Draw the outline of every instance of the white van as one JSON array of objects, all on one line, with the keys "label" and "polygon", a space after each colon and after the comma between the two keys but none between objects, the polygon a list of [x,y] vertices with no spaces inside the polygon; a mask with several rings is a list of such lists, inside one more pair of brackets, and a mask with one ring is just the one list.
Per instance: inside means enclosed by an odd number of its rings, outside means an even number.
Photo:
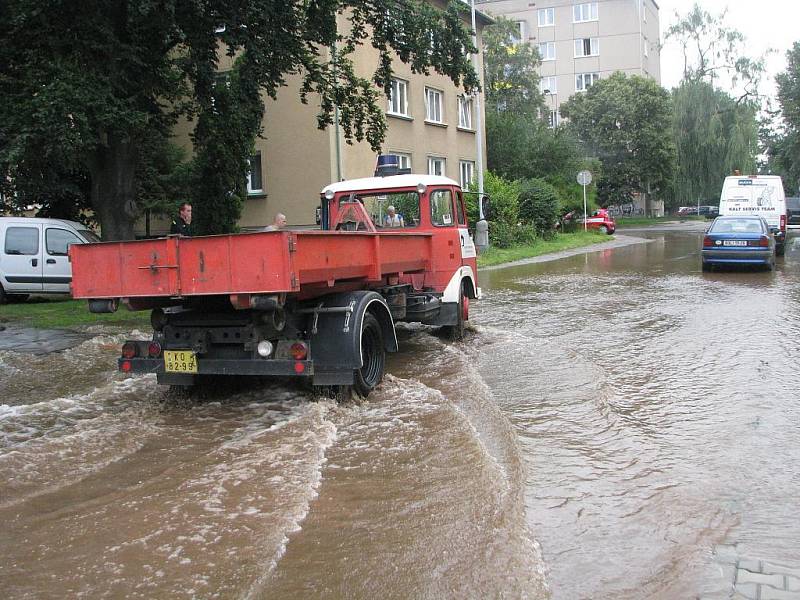
[{"label": "white van", "polygon": [[784,189],[780,177],[771,175],[756,175],[746,176],[734,175],[725,178],[720,199],[719,216],[754,215],[762,216],[767,222],[775,237],[776,245],[776,254],[782,256],[785,252],[785,248],[787,217],[787,208]]},{"label": "white van", "polygon": [[68,248],[71,244],[100,241],[96,234],[77,222],[55,219],[19,217],[0,217],[0,303],[10,300],[25,300],[29,294],[70,294],[71,268],[68,258]]}]

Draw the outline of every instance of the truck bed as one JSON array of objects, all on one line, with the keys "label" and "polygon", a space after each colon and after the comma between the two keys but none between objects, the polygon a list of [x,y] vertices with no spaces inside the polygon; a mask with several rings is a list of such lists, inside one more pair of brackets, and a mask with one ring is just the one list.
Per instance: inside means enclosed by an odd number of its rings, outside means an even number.
[{"label": "truck bed", "polygon": [[72,297],[77,298],[146,298],[214,295],[295,293],[301,296],[312,296],[344,284],[378,282],[387,276],[420,273],[430,270],[433,262],[432,234],[428,233],[388,232],[344,232],[309,230],[305,231],[276,231],[196,237],[192,238],[174,236],[156,239],[76,245],[70,246],[70,259],[72,263]]}]

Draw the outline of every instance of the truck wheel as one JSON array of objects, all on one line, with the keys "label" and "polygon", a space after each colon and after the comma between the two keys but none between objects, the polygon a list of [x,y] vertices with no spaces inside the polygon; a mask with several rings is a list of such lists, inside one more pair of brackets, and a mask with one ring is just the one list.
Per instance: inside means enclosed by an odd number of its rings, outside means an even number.
[{"label": "truck wheel", "polygon": [[785,255],[785,243],[780,243],[782,244],[776,244],[775,249],[775,255],[781,257]]},{"label": "truck wheel", "polygon": [[4,304],[7,302],[7,298],[4,290],[1,284],[0,286],[0,305]]},{"label": "truck wheel", "polygon": [[607,234],[608,232],[608,230],[606,226],[605,225],[601,225],[599,228],[600,233],[603,234]]},{"label": "truck wheel", "polygon": [[364,315],[364,320],[361,338],[361,348],[362,368],[355,370],[354,389],[360,396],[365,397],[381,382],[384,374],[385,360],[385,350],[382,330],[376,318],[369,312]]},{"label": "truck wheel", "polygon": [[453,341],[460,341],[464,338],[466,326],[466,322],[469,318],[469,299],[466,294],[463,283],[462,285],[457,310],[457,322],[455,325],[445,326],[444,330],[448,338]]}]

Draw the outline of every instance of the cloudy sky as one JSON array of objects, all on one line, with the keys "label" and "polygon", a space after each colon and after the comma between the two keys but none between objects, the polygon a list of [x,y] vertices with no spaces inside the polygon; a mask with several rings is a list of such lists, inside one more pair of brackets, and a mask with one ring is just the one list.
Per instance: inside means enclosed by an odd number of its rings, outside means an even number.
[{"label": "cloudy sky", "polygon": [[[768,73],[761,90],[764,94],[775,95],[774,75],[786,69],[786,52],[795,41],[800,41],[800,2],[793,0],[699,0],[700,6],[713,15],[719,15],[727,6],[726,25],[742,32],[747,37],[747,53],[751,56],[760,56],[770,47],[778,51],[768,58],[767,66]],[[676,85],[681,78],[683,61],[679,46],[674,42],[666,42],[661,55],[661,65],[662,85],[668,89]],[[660,21],[662,33],[662,43],[664,43],[664,33],[669,26],[676,21],[675,10],[684,16],[692,7],[694,0],[655,0],[660,9]]]}]

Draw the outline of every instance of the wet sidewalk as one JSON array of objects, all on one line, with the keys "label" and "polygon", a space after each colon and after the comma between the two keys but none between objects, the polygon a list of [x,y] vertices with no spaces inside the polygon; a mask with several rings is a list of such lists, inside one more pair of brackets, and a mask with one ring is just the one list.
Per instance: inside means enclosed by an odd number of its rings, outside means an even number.
[{"label": "wet sidewalk", "polygon": [[722,596],[700,596],[700,600],[715,600],[722,597],[737,600],[800,600],[800,565],[781,564],[780,562],[767,561],[740,557],[734,545],[720,545],[715,548],[714,554],[724,573],[731,582],[731,589]]},{"label": "wet sidewalk", "polygon": [[40,355],[64,350],[74,347],[93,336],[90,334],[58,329],[39,329],[27,327],[22,327],[13,323],[0,323],[0,350],[20,352]]}]

